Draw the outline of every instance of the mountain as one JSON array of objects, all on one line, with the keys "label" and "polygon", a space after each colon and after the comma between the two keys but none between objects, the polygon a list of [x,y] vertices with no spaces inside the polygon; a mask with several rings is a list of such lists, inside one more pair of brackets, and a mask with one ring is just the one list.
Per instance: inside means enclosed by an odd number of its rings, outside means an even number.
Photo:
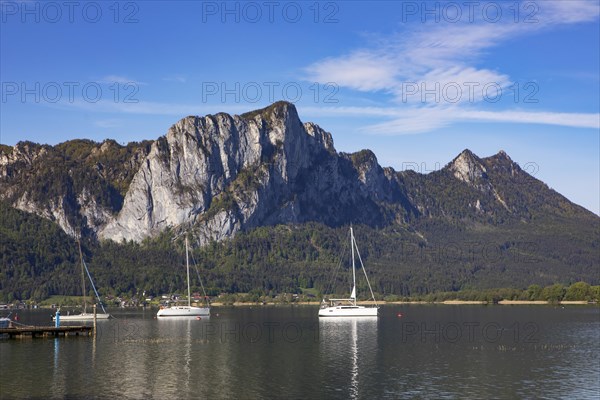
[{"label": "mountain", "polygon": [[465,218],[484,223],[496,223],[512,220],[525,222],[549,215],[582,218],[597,223],[597,217],[568,200],[525,172],[502,151],[494,156],[481,159],[467,149],[441,170],[425,175],[409,171],[399,172],[379,166],[375,155],[369,149],[351,154],[337,153],[331,135],[313,123],[301,123],[293,104],[280,101],[264,109],[233,116],[222,113],[200,117],[186,117],[171,127],[166,135],[152,142],[132,143],[124,147],[109,139],[100,144],[85,140],[75,140],[52,147],[22,141],[12,148],[7,146],[0,149],[0,198],[18,209],[34,213],[56,222],[69,234],[91,234],[100,239],[140,241],[155,236],[166,229],[192,225],[201,243],[233,237],[237,232],[260,226],[313,221],[332,226],[361,223],[374,227],[381,227],[395,223],[408,226],[414,221],[424,218],[442,217],[450,219]]},{"label": "mountain", "polygon": [[[380,167],[374,153],[366,149],[350,154],[335,151],[331,134],[311,122],[302,123],[293,104],[279,101],[266,108],[239,115],[220,114],[182,118],[157,140],[121,145],[109,139],[100,144],[87,140],[75,140],[52,146],[22,141],[13,147],[0,146],[0,200],[3,212],[21,210],[54,222],[70,237],[82,235],[92,248],[113,248],[110,242],[156,243],[183,230],[192,232],[199,245],[223,242],[213,255],[244,239],[252,241],[255,234],[271,238],[268,248],[275,249],[272,232],[288,235],[276,226],[292,227],[295,240],[308,241],[316,260],[329,253],[311,239],[313,230],[322,230],[334,243],[348,224],[362,225],[369,233],[370,255],[381,266],[382,292],[398,290],[385,285],[396,280],[412,282],[400,291],[462,288],[466,285],[520,285],[578,279],[597,282],[600,218],[557,193],[519,167],[504,151],[482,159],[467,149],[440,170],[426,174]],[[23,214],[10,213],[14,221],[24,220]],[[23,264],[29,259],[17,250]],[[277,262],[289,264],[291,259],[284,257]],[[6,249],[19,247],[9,240]],[[220,261],[215,261],[216,268],[225,267]],[[301,246],[293,240],[286,246]],[[504,255],[492,263],[493,255]],[[262,255],[273,260],[273,254],[266,253]],[[431,269],[428,277],[423,268]],[[312,276],[322,273],[313,269]],[[246,263],[241,257],[235,263]],[[286,269],[285,274],[298,274]]]}]

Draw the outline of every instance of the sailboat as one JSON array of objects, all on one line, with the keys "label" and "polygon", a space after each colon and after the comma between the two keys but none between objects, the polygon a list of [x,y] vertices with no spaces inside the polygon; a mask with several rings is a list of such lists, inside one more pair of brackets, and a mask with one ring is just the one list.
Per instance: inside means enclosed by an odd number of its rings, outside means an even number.
[{"label": "sailboat", "polygon": [[[78,239],[78,244],[80,257],[82,278],[83,310],[83,314],[65,315],[60,314],[60,308],[56,311],[60,316],[60,321],[91,321],[95,319],[101,320],[110,318],[110,314],[107,313],[101,301],[90,274],[84,261],[80,242]],[[89,279],[99,304],[102,309],[102,313],[97,313],[94,317],[94,313],[87,313],[87,301],[85,279],[86,272]],[[51,318],[54,322],[56,319],[56,315]]]},{"label": "sailboat", "polygon": [[210,315],[210,307],[192,307],[191,304],[190,276],[189,263],[189,255],[188,240],[186,236],[185,246],[186,244],[186,259],[187,277],[188,299],[188,306],[173,306],[165,308],[161,308],[157,313],[157,318],[180,317],[205,317]]},{"label": "sailboat", "polygon": [[[353,233],[353,228],[350,226],[350,235],[352,259],[352,274],[353,284],[351,293],[349,298],[343,299],[329,299],[329,304],[324,298],[318,313],[319,317],[378,317],[378,307],[365,270]],[[367,307],[357,305],[356,296],[356,275],[355,256],[354,252],[356,248],[357,254],[375,305]]]}]

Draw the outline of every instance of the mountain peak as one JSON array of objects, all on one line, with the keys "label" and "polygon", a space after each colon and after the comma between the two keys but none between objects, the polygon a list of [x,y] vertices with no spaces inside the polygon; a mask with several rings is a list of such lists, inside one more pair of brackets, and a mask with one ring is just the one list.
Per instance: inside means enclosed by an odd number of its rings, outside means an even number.
[{"label": "mountain peak", "polygon": [[457,158],[460,157],[470,157],[474,158],[477,157],[471,150],[467,148],[462,151]]},{"label": "mountain peak", "polygon": [[509,159],[510,159],[510,158],[507,153],[503,150],[501,150],[495,155],[498,157],[503,157]]},{"label": "mountain peak", "polygon": [[514,177],[522,171],[518,164],[511,159],[505,151],[501,150],[496,154],[487,158],[483,160],[489,171],[493,171],[509,175],[512,177]]},{"label": "mountain peak", "polygon": [[466,183],[475,184],[477,180],[483,177],[486,177],[487,170],[479,158],[473,152],[468,149],[465,149],[449,164],[448,169],[453,173],[454,177]]},{"label": "mountain peak", "polygon": [[513,162],[509,155],[503,150],[500,150],[498,153],[491,157],[490,158],[500,161],[513,163],[511,162]]}]

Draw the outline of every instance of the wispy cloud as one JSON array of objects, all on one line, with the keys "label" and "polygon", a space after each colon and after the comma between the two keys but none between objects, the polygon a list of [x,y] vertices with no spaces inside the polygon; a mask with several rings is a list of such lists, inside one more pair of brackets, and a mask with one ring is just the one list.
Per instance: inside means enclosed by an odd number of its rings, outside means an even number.
[{"label": "wispy cloud", "polygon": [[318,62],[306,68],[308,75],[308,80],[325,83],[328,82],[334,82],[339,85],[362,91],[368,91],[389,90],[396,86],[397,80],[398,67],[394,57],[378,51],[361,50],[342,57],[330,58]]},{"label": "wispy cloud", "polygon": [[409,109],[404,112],[400,112],[397,117],[389,121],[364,127],[362,130],[367,133],[389,135],[422,133],[445,127],[458,122],[489,122],[535,124],[584,128],[600,129],[600,114],[517,111],[512,110],[504,111],[493,111],[467,110],[460,107],[450,107],[444,108],[434,107],[421,109]]},{"label": "wispy cloud", "polygon": [[121,126],[122,124],[120,120],[114,119],[101,119],[103,120],[98,120],[94,121],[94,125],[101,128],[116,128]]},{"label": "wispy cloud", "polygon": [[384,117],[389,119],[384,122],[366,126],[361,129],[364,133],[390,135],[399,134],[411,134],[422,133],[445,127],[457,122],[479,122],[492,121],[496,122],[534,124],[600,129],[600,114],[588,113],[534,112],[520,110],[486,111],[466,108],[458,106],[422,107],[406,107],[402,108],[388,107],[308,107],[302,108],[302,114],[313,117],[333,116],[354,117],[360,118],[365,117]]},{"label": "wispy cloud", "polygon": [[[480,89],[491,84],[503,91],[514,83],[507,74],[487,68],[480,67],[481,61],[492,48],[510,39],[544,30],[551,29],[561,24],[572,24],[598,20],[600,4],[594,1],[574,0],[570,1],[531,2],[539,8],[529,22],[507,20],[497,23],[482,21],[471,23],[438,23],[417,25],[411,32],[382,37],[370,47],[357,49],[345,54],[329,57],[315,62],[304,69],[306,80],[316,82],[335,82],[341,87],[363,92],[380,92],[389,96],[390,104],[400,108],[396,113],[393,120],[365,128],[373,132],[390,134],[395,133],[419,133],[441,128],[457,121],[480,120],[561,125],[577,127],[597,127],[598,114],[572,114],[559,112],[483,111],[472,107],[483,100],[486,94]],[[467,90],[459,96],[452,91],[444,93],[444,88]],[[371,114],[373,108],[362,108],[351,112]],[[329,108],[322,111],[339,112],[340,108]],[[378,115],[391,114],[387,111],[375,111]],[[506,2],[503,7],[515,6]]]},{"label": "wispy cloud", "polygon": [[593,0],[572,0],[568,1],[560,0],[554,0],[550,1],[545,1],[539,5],[543,15],[547,24],[575,23],[595,21],[598,17],[600,12],[600,2]]},{"label": "wispy cloud", "polygon": [[188,78],[184,75],[179,74],[175,74],[173,75],[169,75],[161,79],[164,81],[169,82],[186,83],[187,79]]},{"label": "wispy cloud", "polygon": [[166,115],[179,117],[183,117],[189,115],[201,115],[212,114],[220,112],[226,112],[232,114],[248,112],[248,106],[245,104],[201,104],[169,103],[145,101],[139,101],[134,103],[116,102],[102,99],[96,102],[88,102],[81,99],[77,99],[72,102],[62,102],[54,104],[55,107],[76,108],[90,112],[103,113],[126,114],[155,115]]},{"label": "wispy cloud", "polygon": [[119,75],[107,75],[103,77],[99,80],[99,81],[103,83],[110,84],[116,83],[124,85],[126,84],[143,85],[147,85],[147,83],[143,82],[123,76]]}]

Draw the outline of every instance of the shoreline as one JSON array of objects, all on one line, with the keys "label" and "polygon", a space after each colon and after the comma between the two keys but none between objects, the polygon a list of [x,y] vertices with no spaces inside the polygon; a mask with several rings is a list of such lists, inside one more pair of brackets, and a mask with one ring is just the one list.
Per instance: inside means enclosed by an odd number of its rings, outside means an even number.
[{"label": "shoreline", "polygon": [[[564,301],[557,303],[552,303],[547,301],[535,300],[502,300],[496,303],[484,301],[462,300],[446,300],[436,302],[414,301],[398,301],[384,302],[386,301],[377,302],[377,305],[409,305],[413,304],[418,305],[596,305],[599,303],[591,303],[587,301]],[[236,302],[232,304],[226,304],[219,302],[213,302],[210,307],[229,307],[268,306],[319,306],[321,302],[301,302],[279,303],[267,302],[269,303],[254,303]],[[358,301],[357,305],[375,305],[374,301]]]},{"label": "shoreline", "polygon": [[566,305],[593,305],[597,303],[591,303],[585,300],[581,301],[569,301],[565,300],[557,303],[553,303],[546,301],[538,301],[516,300],[502,300],[497,303],[503,305],[526,305],[530,304],[541,305],[549,304]]},{"label": "shoreline", "polygon": [[[598,306],[598,303],[585,301],[564,301],[556,303],[540,300],[502,300],[496,303],[486,301],[464,300],[447,300],[443,301],[430,302],[422,301],[391,301],[387,302],[383,301],[376,302],[370,301],[358,301],[356,304],[364,306],[372,306],[376,304],[380,306],[385,305],[487,305],[567,305],[593,305]],[[309,301],[282,303],[272,302],[261,303],[241,302],[236,302],[227,304],[219,301],[210,303],[210,306],[218,308],[223,307],[266,307],[289,306],[320,306],[321,302],[315,301]],[[139,306],[137,307],[126,307],[124,308],[116,307],[113,309],[139,309],[144,307]],[[55,309],[49,306],[39,306],[38,309]],[[63,308],[72,309],[76,309],[79,307],[62,306]],[[158,306],[150,305],[145,307],[153,309]],[[14,309],[7,309],[4,311],[13,310],[21,310],[14,307]]]}]

